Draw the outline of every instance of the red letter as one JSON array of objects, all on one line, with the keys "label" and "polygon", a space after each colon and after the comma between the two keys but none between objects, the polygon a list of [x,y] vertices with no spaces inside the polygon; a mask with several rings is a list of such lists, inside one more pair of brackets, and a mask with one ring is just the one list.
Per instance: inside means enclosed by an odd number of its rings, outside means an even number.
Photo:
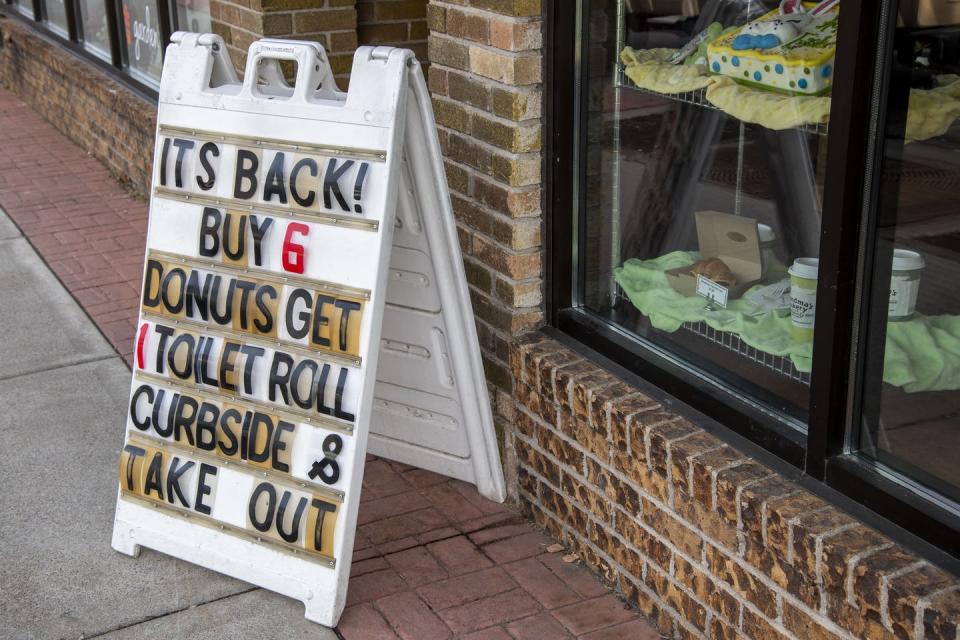
[{"label": "red letter", "polygon": [[304,245],[293,243],[293,236],[296,234],[305,238],[309,232],[309,226],[303,223],[291,222],[287,227],[282,249],[282,265],[285,270],[294,273],[300,274],[304,273],[305,266],[304,253]]},{"label": "red letter", "polygon": [[136,346],[137,366],[140,369],[144,369],[144,360],[143,351],[146,335],[149,327],[149,323],[143,323],[140,328]]}]

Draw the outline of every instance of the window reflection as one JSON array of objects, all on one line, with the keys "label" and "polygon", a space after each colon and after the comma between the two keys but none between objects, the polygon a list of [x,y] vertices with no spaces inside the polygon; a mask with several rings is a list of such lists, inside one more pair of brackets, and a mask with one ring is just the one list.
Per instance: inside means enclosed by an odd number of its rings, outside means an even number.
[{"label": "window reflection", "polygon": [[14,0],[14,4],[19,12],[30,17],[30,18],[34,18],[34,6],[32,0]]},{"label": "window reflection", "polygon": [[110,39],[106,4],[104,0],[79,0],[78,5],[81,31],[85,48],[110,62]]},{"label": "window reflection", "polygon": [[65,0],[44,0],[45,6],[47,26],[60,35],[64,37],[68,37],[68,24]]},{"label": "window reflection", "polygon": [[[583,88],[589,101],[581,250],[584,306],[736,392],[804,420],[809,402],[823,184],[839,4],[830,0],[782,9],[779,2],[712,0],[681,2],[651,0],[595,6],[590,15],[589,75]],[[795,22],[793,31],[775,26],[785,15]]]},{"label": "window reflection", "polygon": [[159,85],[162,68],[162,55],[165,44],[162,40],[156,0],[122,0],[122,10],[125,60],[130,73],[139,79],[153,85]]},{"label": "window reflection", "polygon": [[882,183],[877,207],[878,225],[872,268],[867,272],[872,280],[863,424],[858,443],[867,455],[944,494],[960,500],[960,470],[952,455],[960,445],[960,262],[960,206],[956,196],[960,184],[960,62],[960,5],[950,2],[905,2],[896,32],[887,101],[887,125],[882,147]]},{"label": "window reflection", "polygon": [[198,33],[207,33],[212,31],[210,12],[209,0],[177,0],[176,6],[178,22],[178,29]]}]

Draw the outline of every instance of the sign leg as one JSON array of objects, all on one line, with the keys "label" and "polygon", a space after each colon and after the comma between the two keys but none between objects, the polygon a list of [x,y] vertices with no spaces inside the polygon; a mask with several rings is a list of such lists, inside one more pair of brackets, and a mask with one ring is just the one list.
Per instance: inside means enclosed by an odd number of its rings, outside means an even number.
[{"label": "sign leg", "polygon": [[112,548],[117,551],[124,554],[135,558],[139,556],[141,548],[142,547],[133,540],[132,532],[116,524],[113,529],[112,544]]}]

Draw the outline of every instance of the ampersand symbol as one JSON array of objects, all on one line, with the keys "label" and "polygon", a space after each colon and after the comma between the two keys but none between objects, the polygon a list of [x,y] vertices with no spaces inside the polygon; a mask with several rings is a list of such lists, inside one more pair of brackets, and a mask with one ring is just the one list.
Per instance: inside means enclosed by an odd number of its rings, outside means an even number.
[{"label": "ampersand symbol", "polygon": [[320,480],[329,485],[335,484],[339,480],[340,474],[340,469],[336,459],[343,447],[343,440],[339,435],[333,434],[329,434],[324,440],[321,447],[324,455],[322,459],[315,461],[307,475],[312,479],[320,478]]}]

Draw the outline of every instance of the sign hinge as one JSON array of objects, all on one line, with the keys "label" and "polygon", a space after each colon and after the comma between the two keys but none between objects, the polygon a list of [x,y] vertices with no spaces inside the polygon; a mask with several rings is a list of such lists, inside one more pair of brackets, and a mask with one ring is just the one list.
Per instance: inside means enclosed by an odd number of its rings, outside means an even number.
[{"label": "sign hinge", "polygon": [[373,60],[379,60],[386,61],[389,57],[390,53],[396,48],[388,46],[379,46],[374,48],[370,53],[369,58]]}]

